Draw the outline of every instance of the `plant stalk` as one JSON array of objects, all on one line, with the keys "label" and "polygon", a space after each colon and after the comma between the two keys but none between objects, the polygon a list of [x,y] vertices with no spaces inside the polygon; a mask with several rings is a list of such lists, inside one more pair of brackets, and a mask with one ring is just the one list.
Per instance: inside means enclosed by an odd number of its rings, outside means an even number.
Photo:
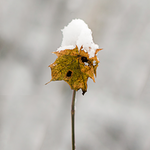
[{"label": "plant stalk", "polygon": [[71,123],[72,137],[72,150],[75,150],[76,149],[75,140],[75,98],[76,92],[77,91],[73,90],[72,102],[71,107]]}]

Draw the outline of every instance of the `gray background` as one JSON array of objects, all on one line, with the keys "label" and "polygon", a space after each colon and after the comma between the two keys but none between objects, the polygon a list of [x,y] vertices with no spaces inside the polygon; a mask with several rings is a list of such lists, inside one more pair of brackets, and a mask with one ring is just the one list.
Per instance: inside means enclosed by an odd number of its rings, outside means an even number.
[{"label": "gray background", "polygon": [[50,80],[50,70],[47,66],[55,61],[56,56],[50,52],[55,51],[60,46],[62,38],[61,29],[70,22],[73,18],[81,18],[86,22],[93,32],[94,42],[104,49],[97,54],[100,60],[97,74],[96,83],[89,79],[88,84],[88,91],[83,97],[80,89],[77,93],[76,114],[76,140],[77,150],[150,150],[150,52],[150,0],[23,0],[0,0],[0,150],[71,150],[70,108],[72,93],[68,84],[64,82],[52,82],[46,86],[44,84]]}]

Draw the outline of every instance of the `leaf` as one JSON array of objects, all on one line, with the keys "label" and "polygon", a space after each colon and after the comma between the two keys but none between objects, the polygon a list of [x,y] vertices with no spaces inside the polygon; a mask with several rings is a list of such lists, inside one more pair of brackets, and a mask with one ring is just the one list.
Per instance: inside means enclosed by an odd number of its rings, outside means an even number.
[{"label": "leaf", "polygon": [[52,81],[63,80],[69,84],[71,88],[72,89],[78,91],[76,90],[82,89],[83,95],[87,90],[87,81],[89,77],[95,82],[95,79],[94,74],[96,77],[96,71],[99,62],[96,55],[98,51],[102,50],[101,49],[97,49],[95,53],[95,56],[91,58],[89,58],[89,54],[83,50],[82,49],[78,50],[78,47],[77,47],[72,50],[68,49],[60,51],[54,52],[52,52],[58,56],[58,57],[55,61],[55,62],[48,66],[51,68],[51,74],[52,78],[47,84]]}]

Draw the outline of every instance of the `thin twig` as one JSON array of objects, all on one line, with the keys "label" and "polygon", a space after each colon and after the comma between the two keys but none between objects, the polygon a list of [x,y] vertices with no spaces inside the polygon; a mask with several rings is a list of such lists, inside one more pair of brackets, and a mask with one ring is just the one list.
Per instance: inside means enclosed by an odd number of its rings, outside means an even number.
[{"label": "thin twig", "polygon": [[73,92],[72,102],[71,109],[71,119],[72,133],[72,150],[75,150],[75,146],[76,148],[75,143],[75,98],[76,92],[74,89]]}]

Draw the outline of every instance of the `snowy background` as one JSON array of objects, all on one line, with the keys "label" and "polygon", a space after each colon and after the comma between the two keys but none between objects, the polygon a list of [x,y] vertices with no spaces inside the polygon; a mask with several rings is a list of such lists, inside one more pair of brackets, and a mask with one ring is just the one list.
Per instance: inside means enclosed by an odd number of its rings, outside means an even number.
[{"label": "snowy background", "polygon": [[71,150],[70,108],[72,93],[68,84],[64,82],[52,82],[47,85],[43,85],[50,80],[50,70],[48,67],[57,57],[50,53],[61,46],[62,36],[61,30],[74,18],[81,18],[86,22],[93,33],[94,42],[104,49],[98,53],[100,61],[96,83],[89,79],[88,84],[88,91],[83,97],[81,90],[77,92],[76,115],[76,140],[77,150],[150,150],[150,0],[65,0],[0,0],[0,150]]}]

